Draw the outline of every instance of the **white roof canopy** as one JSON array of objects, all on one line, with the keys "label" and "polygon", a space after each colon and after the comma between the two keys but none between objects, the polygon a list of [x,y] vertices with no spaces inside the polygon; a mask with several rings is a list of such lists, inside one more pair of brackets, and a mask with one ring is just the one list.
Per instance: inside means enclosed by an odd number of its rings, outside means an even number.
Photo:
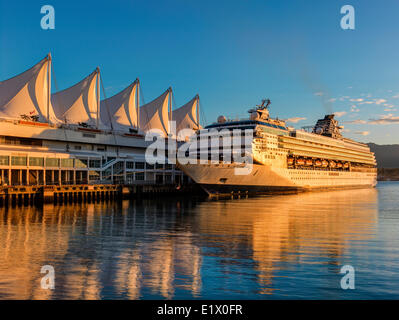
[{"label": "white roof canopy", "polygon": [[172,111],[172,120],[176,122],[176,133],[183,129],[191,129],[195,130],[200,128],[198,116],[198,112],[197,108],[199,108],[198,101],[199,103],[199,97],[197,94],[193,99],[181,107],[177,109]]},{"label": "white roof canopy", "polygon": [[[98,67],[95,71],[78,83],[71,87],[53,94],[51,100],[55,114],[60,121],[70,124],[86,123],[88,125],[93,127],[97,126],[97,119],[98,103],[96,87],[99,75],[99,71]],[[104,126],[99,120],[98,122],[99,128],[104,128]]]},{"label": "white roof canopy", "polygon": [[139,84],[138,80],[137,80],[119,93],[109,98],[102,100],[100,104],[100,111],[101,121],[106,125],[113,128],[114,130],[118,130],[127,131],[131,128],[138,128],[137,109],[137,96]]},{"label": "white roof canopy", "polygon": [[50,79],[48,79],[48,68],[50,68],[51,60],[50,54],[44,58],[44,59],[28,70],[10,79],[0,82],[0,117],[14,119],[28,119],[37,116],[39,122],[48,122],[48,117],[52,123],[57,121],[54,114],[52,106],[48,102],[48,86]]},{"label": "white roof canopy", "polygon": [[146,132],[152,129],[158,129],[162,131],[165,136],[167,136],[169,132],[169,113],[168,108],[171,97],[172,89],[170,88],[160,96],[154,100],[140,107],[139,118],[140,125],[139,127],[142,131]]}]

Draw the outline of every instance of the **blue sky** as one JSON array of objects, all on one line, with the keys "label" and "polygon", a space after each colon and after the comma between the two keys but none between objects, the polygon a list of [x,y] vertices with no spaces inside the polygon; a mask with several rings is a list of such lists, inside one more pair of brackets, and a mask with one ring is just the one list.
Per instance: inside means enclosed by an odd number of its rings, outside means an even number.
[{"label": "blue sky", "polygon": [[[155,1],[151,0],[77,1],[10,1],[0,0],[0,80],[7,79],[27,69],[51,51],[58,88],[63,89],[77,82],[100,66],[108,98],[131,83],[136,77],[140,78],[145,102],[152,100],[169,87],[173,86],[176,108],[200,93],[203,117],[209,124],[222,114],[230,118],[247,117],[247,110],[265,98],[270,98],[272,115],[285,119],[290,118],[298,122],[290,124],[296,127],[313,124],[327,112],[336,112],[347,136],[364,142],[399,143],[399,2],[394,0],[376,1],[315,1],[307,0],[287,1],[183,0]],[[42,30],[40,9],[45,3],[55,7],[55,30]],[[355,30],[342,30],[340,7],[350,3],[355,9]]]}]

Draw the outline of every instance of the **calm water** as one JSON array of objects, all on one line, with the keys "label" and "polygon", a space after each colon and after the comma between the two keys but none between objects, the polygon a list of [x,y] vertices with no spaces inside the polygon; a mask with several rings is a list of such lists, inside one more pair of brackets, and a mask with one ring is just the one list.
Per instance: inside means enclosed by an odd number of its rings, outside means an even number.
[{"label": "calm water", "polygon": [[[354,299],[399,299],[399,182],[380,183],[377,189],[308,193],[296,195],[264,196],[248,199],[191,201],[179,199],[137,200],[107,203],[64,205],[47,205],[42,208],[24,207],[0,209],[0,299],[7,299],[222,299]],[[355,268],[355,290],[341,290],[339,269],[347,263]],[[40,287],[42,265],[53,265],[55,270],[55,290],[45,290]]]}]

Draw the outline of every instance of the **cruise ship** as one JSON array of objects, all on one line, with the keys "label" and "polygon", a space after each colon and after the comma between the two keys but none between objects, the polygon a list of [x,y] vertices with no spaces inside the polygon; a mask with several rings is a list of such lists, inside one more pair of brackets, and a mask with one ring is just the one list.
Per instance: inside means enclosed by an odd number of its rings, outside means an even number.
[{"label": "cruise ship", "polygon": [[[271,118],[269,114],[270,100],[263,100],[262,104],[253,109],[249,110],[249,119],[228,121],[223,116],[219,117],[217,122],[199,130],[197,136],[192,142],[194,146],[191,158],[197,160],[186,163],[179,162],[179,167],[209,194],[216,195],[259,193],[281,191],[300,191],[331,188],[351,188],[374,187],[377,179],[376,158],[367,145],[342,137],[341,128],[333,114],[327,115],[322,119],[318,120],[311,132],[302,129],[298,130],[287,126],[284,121]],[[250,170],[245,174],[238,174],[237,170],[246,164],[242,161],[226,160],[220,146],[223,140],[234,135],[234,131],[245,131],[253,132],[248,147],[243,150],[245,142],[243,133],[240,141],[241,147],[240,151],[250,158]],[[221,141],[213,145],[210,141],[215,137]],[[207,143],[199,142],[202,138]]]},{"label": "cruise ship", "polygon": [[[147,163],[145,157],[145,150],[152,141],[146,141],[145,134],[154,128],[167,139],[171,132],[170,124],[173,120],[177,130],[186,129],[199,130],[199,95],[175,110],[172,105],[172,89],[169,88],[157,98],[145,104],[140,105],[140,81],[137,79],[120,92],[111,97],[106,96],[98,68],[71,87],[59,91],[52,69],[52,58],[50,54],[31,68],[12,78],[0,82],[0,183],[4,188],[19,185],[104,184],[140,185],[145,184],[169,184],[178,186],[191,180],[171,163]],[[55,93],[50,87],[55,84]],[[103,88],[102,100],[100,86]]]}]

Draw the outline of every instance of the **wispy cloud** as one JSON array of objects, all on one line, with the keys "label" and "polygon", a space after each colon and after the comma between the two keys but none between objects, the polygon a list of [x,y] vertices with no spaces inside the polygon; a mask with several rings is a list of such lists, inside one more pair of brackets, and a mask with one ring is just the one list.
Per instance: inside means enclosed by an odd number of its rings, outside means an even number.
[{"label": "wispy cloud", "polygon": [[338,112],[334,112],[334,115],[338,118],[343,116],[347,114],[347,112],[345,111],[342,111]]},{"label": "wispy cloud", "polygon": [[357,131],[353,133],[361,135],[366,136],[370,134],[370,132],[368,131]]},{"label": "wispy cloud", "polygon": [[365,99],[361,98],[352,98],[350,99],[349,100],[349,101],[354,102],[361,102]]},{"label": "wispy cloud", "polygon": [[375,104],[379,105],[386,102],[388,100],[384,99],[375,99],[374,102]]},{"label": "wispy cloud", "polygon": [[294,117],[292,118],[286,119],[286,122],[295,123],[299,123],[297,122],[305,120],[308,118],[302,117]]},{"label": "wispy cloud", "polygon": [[315,92],[314,95],[317,96],[323,96],[324,94],[324,92],[320,91],[319,92]]},{"label": "wispy cloud", "polygon": [[376,102],[372,101],[363,101],[357,104],[360,104],[358,105],[369,104],[373,104]]},{"label": "wispy cloud", "polygon": [[370,119],[369,122],[371,124],[392,124],[399,123],[399,116],[394,116],[393,114],[389,114],[387,115],[383,115],[379,117],[381,118],[375,119]]},{"label": "wispy cloud", "polygon": [[366,124],[367,122],[368,121],[357,119],[356,120],[346,121],[342,122],[344,123],[349,124]]}]

